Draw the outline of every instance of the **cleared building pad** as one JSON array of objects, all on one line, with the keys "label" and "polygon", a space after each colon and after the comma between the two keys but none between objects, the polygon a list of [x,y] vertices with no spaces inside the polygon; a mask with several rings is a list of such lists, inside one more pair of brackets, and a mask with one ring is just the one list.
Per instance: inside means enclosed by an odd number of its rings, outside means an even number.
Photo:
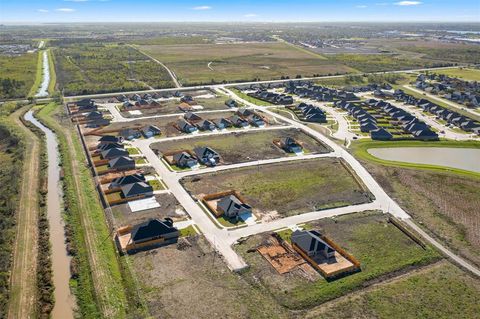
[{"label": "cleared building pad", "polygon": [[149,197],[147,198],[141,199],[133,201],[129,201],[128,204],[132,212],[136,212],[160,207],[160,205],[155,198],[156,197]]}]

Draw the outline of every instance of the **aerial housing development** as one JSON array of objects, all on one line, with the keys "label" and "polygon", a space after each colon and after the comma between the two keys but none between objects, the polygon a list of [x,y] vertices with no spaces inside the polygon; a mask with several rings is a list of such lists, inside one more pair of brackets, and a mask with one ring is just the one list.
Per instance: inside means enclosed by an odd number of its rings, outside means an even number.
[{"label": "aerial housing development", "polygon": [[[304,11],[308,1],[277,3],[261,14],[249,11],[236,16],[227,12],[241,9],[225,3],[163,7],[141,0],[136,4],[84,1],[65,2],[62,7],[50,0],[33,15],[21,4],[6,1],[11,14],[0,27],[0,184],[1,244],[0,318],[363,318],[480,318],[480,23],[467,21],[414,21],[428,15],[433,2],[404,1],[381,4],[310,4],[315,14]],[[298,22],[287,19],[280,11],[297,9],[313,21],[323,21],[321,11],[342,15],[334,22]],[[150,22],[150,12],[163,12],[176,21],[176,11],[183,11],[182,22]],[[356,11],[377,18],[356,23]],[[470,1],[460,1],[456,6],[475,11]],[[18,23],[20,10],[31,20]],[[99,16],[97,12],[110,12],[116,19]],[[445,10],[458,11],[447,4],[437,4]],[[137,11],[144,12],[143,20],[135,21]],[[396,16],[400,22],[378,22]],[[77,22],[64,22],[66,15]]]}]

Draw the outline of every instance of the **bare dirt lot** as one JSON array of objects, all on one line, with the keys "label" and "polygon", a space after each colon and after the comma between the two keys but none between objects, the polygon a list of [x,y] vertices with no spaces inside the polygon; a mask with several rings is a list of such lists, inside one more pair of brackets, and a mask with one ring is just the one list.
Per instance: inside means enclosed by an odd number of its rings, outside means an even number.
[{"label": "bare dirt lot", "polygon": [[[158,107],[148,109],[142,108],[138,109],[143,114],[139,115],[132,114],[127,110],[122,110],[121,105],[119,107],[123,116],[129,118],[135,118],[145,116],[160,115],[169,114],[182,113],[183,111],[179,109],[180,102],[180,98],[171,98],[167,99],[161,99],[157,100],[161,105]],[[225,105],[225,101],[229,98],[222,96],[217,97],[201,98],[194,98],[197,104],[192,108],[194,109],[196,107],[203,111],[218,110],[226,110],[229,108]],[[208,92],[204,94],[213,94]],[[137,110],[137,108],[133,109]]]},{"label": "bare dirt lot", "polygon": [[136,212],[131,211],[127,203],[113,206],[112,211],[114,218],[115,229],[116,228],[128,225],[132,225],[140,223],[152,218],[157,218],[162,219],[169,217],[175,220],[186,216],[178,213],[183,211],[183,209],[172,194],[157,194],[155,197],[160,206],[159,208],[150,209]]},{"label": "bare dirt lot", "polygon": [[192,138],[187,140],[179,141],[161,142],[151,145],[152,149],[157,150],[161,153],[172,151],[188,150],[192,150],[196,147],[202,147],[207,146],[212,148],[219,153],[224,164],[232,164],[251,161],[283,157],[287,156],[287,153],[274,144],[272,140],[288,137],[294,138],[303,144],[306,153],[328,153],[329,149],[325,145],[299,130],[295,129],[287,129],[283,130],[278,130],[258,132],[242,132],[220,136]]},{"label": "bare dirt lot", "polygon": [[237,190],[254,209],[254,213],[265,214],[274,211],[283,216],[294,215],[321,209],[368,202],[370,200],[368,192],[363,189],[337,158],[326,158],[316,160],[300,161],[258,166],[214,173],[187,177],[181,181],[184,186],[193,196],[215,193],[230,190]]},{"label": "bare dirt lot", "polygon": [[263,290],[249,284],[238,275],[230,271],[202,236],[198,235],[187,239],[192,246],[182,250],[177,249],[177,245],[172,245],[149,251],[136,254],[130,257],[136,270],[151,315],[156,318],[208,319],[215,318],[241,319],[246,318],[288,318],[286,311],[276,303],[274,299]]}]

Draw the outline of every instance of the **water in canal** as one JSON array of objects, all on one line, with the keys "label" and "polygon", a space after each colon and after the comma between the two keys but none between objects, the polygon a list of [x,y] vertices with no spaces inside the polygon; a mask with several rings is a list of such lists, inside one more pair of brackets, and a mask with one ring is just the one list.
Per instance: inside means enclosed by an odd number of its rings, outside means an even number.
[{"label": "water in canal", "polygon": [[444,166],[476,172],[480,172],[480,149],[458,148],[426,147],[398,147],[393,148],[376,148],[368,149],[368,153],[383,160],[397,161],[410,163],[434,165]]},{"label": "water in canal", "polygon": [[62,203],[61,201],[63,193],[60,184],[60,174],[58,144],[54,133],[34,118],[32,110],[25,114],[25,118],[44,132],[46,136],[46,144],[48,155],[48,180],[47,211],[50,230],[51,254],[53,276],[55,305],[52,314],[52,319],[68,319],[73,318],[74,306],[75,302],[70,290],[69,284],[70,274],[70,258],[67,254],[64,232],[64,225],[62,215]]},{"label": "water in canal", "polygon": [[50,81],[49,62],[48,58],[47,51],[43,51],[43,59],[42,57],[43,64],[42,69],[43,67],[43,76],[41,85],[38,91],[35,96],[36,97],[44,97],[48,96],[48,88]]}]

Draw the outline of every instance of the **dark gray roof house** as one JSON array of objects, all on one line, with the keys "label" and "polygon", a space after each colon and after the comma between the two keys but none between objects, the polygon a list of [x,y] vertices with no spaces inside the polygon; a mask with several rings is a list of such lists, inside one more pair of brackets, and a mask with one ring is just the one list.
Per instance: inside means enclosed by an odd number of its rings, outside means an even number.
[{"label": "dark gray roof house", "polygon": [[232,99],[228,99],[225,103],[226,106],[231,108],[235,108],[238,107],[238,103],[236,101]]},{"label": "dark gray roof house", "polygon": [[128,151],[122,148],[110,148],[110,149],[102,151],[101,154],[102,159],[111,159],[122,156],[127,156],[129,155]]},{"label": "dark gray roof house", "polygon": [[179,119],[177,122],[177,124],[180,130],[186,133],[190,133],[194,132],[198,130],[196,126],[193,125],[187,121],[183,119]]},{"label": "dark gray roof house", "polygon": [[210,166],[215,166],[219,163],[220,159],[219,155],[216,151],[209,147],[196,147],[198,148],[194,148],[194,152],[199,162],[205,165]]},{"label": "dark gray roof house", "polygon": [[293,153],[301,153],[303,150],[302,146],[293,138],[291,137],[287,137],[283,139],[282,139],[280,143],[282,147],[286,152]]},{"label": "dark gray roof house", "polygon": [[299,248],[306,254],[313,259],[316,257],[331,258],[335,256],[335,250],[324,241],[321,238],[321,234],[315,231],[297,230],[292,233],[291,238],[291,242]]},{"label": "dark gray roof house", "polygon": [[232,126],[232,123],[228,120],[224,118],[220,118],[222,119],[216,119],[213,121],[218,129],[224,129]]},{"label": "dark gray roof house", "polygon": [[133,174],[129,175],[120,177],[114,179],[110,182],[109,189],[118,187],[138,182],[145,182],[146,180],[143,174]]},{"label": "dark gray roof house", "polygon": [[173,163],[177,166],[181,168],[191,168],[197,165],[198,165],[198,161],[192,156],[189,153],[185,152],[180,152],[174,155],[173,156]]},{"label": "dark gray roof house", "polygon": [[147,138],[157,135],[159,135],[161,134],[161,130],[157,126],[151,125],[147,125],[149,126],[145,126],[142,130],[142,134]]},{"label": "dark gray roof house", "polygon": [[135,162],[132,158],[125,156],[120,156],[109,161],[109,166],[111,169],[124,170],[135,169]]},{"label": "dark gray roof house", "polygon": [[246,108],[240,108],[237,110],[237,114],[244,117],[247,117],[253,114],[254,113],[250,110]]},{"label": "dark gray roof house", "polygon": [[238,218],[239,215],[246,214],[252,214],[252,207],[240,201],[237,197],[233,195],[228,196],[224,197],[218,201],[217,205],[217,209],[222,212],[226,216],[230,218]]},{"label": "dark gray roof house", "polygon": [[86,114],[85,118],[90,121],[92,120],[96,120],[100,118],[103,118],[103,114],[101,112],[97,111],[93,111]]},{"label": "dark gray roof house", "polygon": [[202,118],[196,114],[192,112],[186,112],[184,116],[185,120],[190,121],[198,121],[202,120]]},{"label": "dark gray roof house", "polygon": [[123,139],[120,135],[119,137],[111,135],[103,135],[99,140],[99,144],[106,144],[115,143],[119,143],[123,142]]},{"label": "dark gray roof house", "polygon": [[370,131],[371,139],[374,140],[391,140],[393,137],[393,135],[383,128],[378,128]]},{"label": "dark gray roof house", "polygon": [[179,236],[179,230],[173,226],[173,219],[167,218],[162,221],[158,219],[151,219],[143,223],[134,226],[131,232],[131,238],[130,240],[132,244],[139,244],[150,241],[160,239],[170,240],[172,239],[177,240]]},{"label": "dark gray roof house", "polygon": [[216,127],[215,123],[209,120],[202,120],[204,121],[200,121],[197,125],[200,130],[208,130],[212,131],[216,129]]},{"label": "dark gray roof house", "polygon": [[107,144],[98,144],[97,146],[97,150],[101,152],[114,148],[118,148],[122,149],[123,147],[123,145],[118,143],[109,143]]},{"label": "dark gray roof house", "polygon": [[230,120],[234,126],[239,127],[246,127],[250,124],[246,120],[236,115],[233,115],[230,119]]},{"label": "dark gray roof house", "polygon": [[130,140],[141,137],[141,135],[140,131],[128,128],[129,129],[124,129],[119,132],[119,136],[126,140]]},{"label": "dark gray roof house", "polygon": [[124,197],[127,198],[139,196],[143,195],[144,196],[152,196],[153,194],[153,187],[145,182],[141,181],[143,182],[137,182],[121,186],[121,191]]}]

